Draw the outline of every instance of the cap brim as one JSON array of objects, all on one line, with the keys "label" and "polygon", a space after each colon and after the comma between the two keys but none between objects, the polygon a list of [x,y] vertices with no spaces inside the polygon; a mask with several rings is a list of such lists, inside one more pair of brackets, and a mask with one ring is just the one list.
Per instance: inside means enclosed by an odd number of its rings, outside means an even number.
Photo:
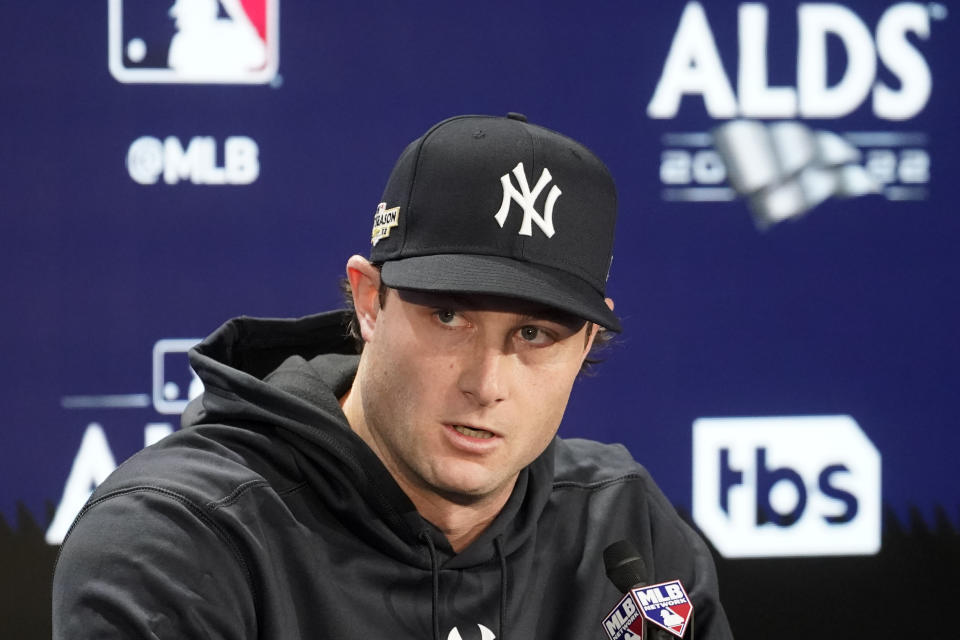
[{"label": "cap brim", "polygon": [[381,281],[389,287],[422,291],[493,295],[508,297],[543,304],[595,323],[615,332],[621,332],[620,322],[606,304],[603,295],[582,279],[559,270],[506,257],[470,254],[441,254],[412,257],[386,262],[381,267]]}]

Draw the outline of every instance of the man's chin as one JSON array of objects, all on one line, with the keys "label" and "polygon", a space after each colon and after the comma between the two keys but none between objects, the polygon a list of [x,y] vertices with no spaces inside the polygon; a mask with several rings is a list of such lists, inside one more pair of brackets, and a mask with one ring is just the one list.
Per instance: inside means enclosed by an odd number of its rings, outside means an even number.
[{"label": "man's chin", "polygon": [[488,477],[470,477],[453,478],[445,482],[436,484],[433,488],[436,493],[449,502],[463,506],[473,505],[502,496],[505,490],[508,495],[511,490],[516,479],[514,478],[499,483]]}]

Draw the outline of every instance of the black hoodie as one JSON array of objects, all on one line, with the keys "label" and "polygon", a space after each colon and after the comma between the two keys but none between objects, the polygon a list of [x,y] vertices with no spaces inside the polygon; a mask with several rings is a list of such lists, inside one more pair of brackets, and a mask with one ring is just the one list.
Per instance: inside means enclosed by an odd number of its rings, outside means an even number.
[{"label": "black hoodie", "polygon": [[718,596],[713,562],[702,540],[681,520],[647,473],[621,446],[558,438],[520,475],[507,505],[483,534],[457,554],[440,531],[422,518],[373,452],[351,431],[337,400],[350,388],[358,360],[344,334],[342,311],[292,320],[236,319],[225,324],[191,353],[191,362],[206,387],[203,395],[188,406],[181,430],[126,460],[95,492],[65,539],[55,574],[53,604],[55,638],[375,639],[379,637],[446,640],[544,638],[606,638],[601,622],[622,596],[605,576],[602,552],[610,543],[627,538],[639,549],[654,582],[681,579],[695,606],[695,638],[710,640],[731,637]]}]

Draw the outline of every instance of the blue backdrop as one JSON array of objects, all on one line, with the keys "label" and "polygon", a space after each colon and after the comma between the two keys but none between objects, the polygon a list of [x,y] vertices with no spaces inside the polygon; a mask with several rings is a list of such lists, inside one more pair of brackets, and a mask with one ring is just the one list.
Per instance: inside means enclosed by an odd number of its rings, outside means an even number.
[{"label": "blue backdrop", "polygon": [[[169,2],[112,0],[98,3],[13,2],[0,26],[0,48],[7,63],[0,84],[0,254],[3,330],[0,556],[5,558],[2,620],[21,637],[48,635],[49,577],[56,548],[55,515],[68,525],[79,489],[88,491],[101,472],[179,424],[176,412],[190,393],[185,347],[234,315],[297,316],[338,306],[336,282],[350,253],[367,253],[372,217],[388,173],[405,144],[449,114],[518,112],[584,142],[606,161],[619,186],[620,216],[609,292],[626,329],[594,376],[578,381],[561,433],[626,444],[691,521],[695,506],[749,493],[778,514],[808,519],[868,517],[871,500],[883,508],[880,549],[850,553],[763,553],[764,561],[717,555],[734,630],[741,637],[800,633],[805,607],[796,582],[799,568],[823,580],[895,577],[882,562],[899,545],[919,553],[909,575],[940,593],[959,559],[960,491],[952,472],[960,441],[956,421],[960,311],[956,197],[958,9],[947,4],[850,1],[842,3],[630,2],[334,2],[220,1],[220,26],[246,28],[247,41],[190,46],[185,15],[178,28]],[[760,444],[738,430],[707,455],[732,451],[728,471],[745,473],[737,486],[694,464],[694,422],[700,418],[849,416],[879,455],[880,475],[858,477],[864,451],[828,455],[812,434],[807,449],[771,453],[766,468],[749,460]],[[733,172],[736,162],[764,166],[758,153],[737,156],[715,144],[714,129],[735,120],[756,122],[763,142],[788,168],[748,194]],[[791,123],[819,149],[791,168],[785,158],[797,145],[777,141],[774,123]],[[756,195],[806,187],[804,204],[767,217]],[[262,59],[251,72],[216,61],[233,45]],[[845,631],[871,629],[884,612],[857,606]],[[731,503],[725,515],[753,536],[762,526]],[[807,486],[772,483],[767,475],[796,468]],[[777,605],[759,617],[755,592],[759,579]],[[814,474],[828,464],[846,466],[824,489]],[[697,521],[720,550],[725,535]],[[791,525],[765,523],[790,543]],[[811,594],[831,587],[807,581]]]}]

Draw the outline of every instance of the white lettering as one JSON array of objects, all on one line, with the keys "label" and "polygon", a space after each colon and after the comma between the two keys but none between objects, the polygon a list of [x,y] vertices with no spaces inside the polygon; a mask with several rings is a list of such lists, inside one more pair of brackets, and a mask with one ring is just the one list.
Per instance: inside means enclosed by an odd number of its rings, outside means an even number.
[{"label": "white lettering", "polygon": [[[839,117],[854,111],[865,99],[875,75],[876,59],[870,32],[856,14],[847,8],[837,4],[801,4],[798,9],[799,34],[798,75],[799,110],[802,117],[823,118]],[[827,39],[828,33],[839,37],[846,51],[847,65],[842,78],[832,87],[828,86],[827,69]]]},{"label": "white lettering", "polygon": [[190,145],[199,144],[202,150],[200,155],[202,160],[194,167],[195,173],[191,177],[192,182],[201,184],[218,185],[226,184],[226,173],[223,167],[217,167],[217,148],[215,139],[211,137],[203,137],[192,139]]},{"label": "white lettering", "polygon": [[129,146],[126,161],[128,172],[133,180],[144,185],[156,184],[162,174],[165,183],[172,185],[188,179],[195,184],[217,185],[230,184],[240,185],[253,183],[259,176],[259,150],[255,141],[245,136],[231,136],[226,139],[223,146],[223,167],[217,165],[217,141],[211,136],[199,136],[191,138],[185,150],[178,137],[168,136],[163,142],[151,136],[141,136]]},{"label": "white lettering", "polygon": [[641,606],[645,607],[645,608],[652,604],[659,604],[661,601],[660,593],[658,588],[650,588],[645,590],[639,589],[634,592],[638,595]]},{"label": "white lettering", "polygon": [[231,184],[250,184],[258,178],[260,167],[258,157],[259,150],[255,141],[248,137],[242,136],[234,136],[226,139],[224,152],[226,181]]},{"label": "white lettering", "polygon": [[709,150],[699,150],[693,155],[692,169],[693,180],[701,184],[718,184],[722,182],[726,179],[726,169],[722,159],[716,151],[707,149]]},{"label": "white lettering", "polygon": [[[930,37],[931,17],[943,17],[933,9],[942,6],[905,2],[890,6],[878,20],[875,36],[856,13],[839,3],[801,3],[797,10],[797,30],[796,87],[769,85],[769,12],[767,3],[743,2],[738,9],[738,41],[737,94],[731,86],[702,3],[694,1],[686,3],[647,111],[650,118],[676,118],[684,95],[701,95],[708,115],[717,120],[743,116],[757,118],[833,118],[845,116],[860,107],[871,93],[874,115],[889,120],[906,120],[918,114],[930,99],[933,75],[922,53],[908,37],[909,33],[924,41]],[[829,75],[828,42],[835,38],[844,49],[846,65],[840,78],[831,82]],[[877,78],[878,58],[900,84],[895,89]]]},{"label": "white lettering", "polygon": [[689,2],[684,9],[661,75],[647,110],[648,115],[653,118],[673,118],[677,114],[682,96],[686,94],[701,94],[707,111],[712,118],[731,118],[737,116],[737,100],[723,67],[704,9],[699,2]]},{"label": "white lettering", "polygon": [[164,142],[164,181],[168,184],[175,184],[181,179],[189,179],[195,184],[202,183],[202,168],[205,162],[211,162],[209,149],[212,138],[196,137],[191,139],[186,150],[184,150],[178,138],[169,135]]},{"label": "white lettering", "polygon": [[101,424],[91,422],[86,429],[66,482],[63,494],[52,521],[45,535],[46,543],[53,545],[61,544],[73,521],[96,487],[115,470],[116,464]]},{"label": "white lettering", "polygon": [[932,82],[930,70],[924,58],[906,37],[907,32],[912,32],[924,40],[930,35],[929,15],[926,7],[917,3],[900,3],[889,8],[882,16],[877,26],[876,38],[878,53],[885,66],[896,75],[901,85],[900,91],[893,90],[881,82],[876,83],[873,93],[873,105],[875,114],[879,117],[891,120],[906,120],[916,115],[926,105],[931,93]]},{"label": "white lettering", "polygon": [[671,150],[663,151],[661,157],[660,174],[661,182],[665,184],[687,184],[692,181],[691,166],[691,156],[686,150]]},{"label": "white lettering", "polygon": [[767,67],[768,55],[768,11],[765,5],[758,3],[743,3],[739,10],[739,48],[738,89],[740,104],[740,113],[745,116],[761,118],[792,117],[796,114],[797,92],[792,87],[769,87],[768,82],[768,71]]},{"label": "white lettering", "polygon": [[164,161],[164,144],[156,138],[149,136],[142,136],[134,141],[129,147],[126,162],[129,175],[137,183],[146,185],[155,184],[163,171]]},{"label": "white lettering", "polygon": [[624,624],[624,614],[618,609],[611,614],[604,622],[608,635],[615,635]]},{"label": "white lettering", "polygon": [[887,184],[895,182],[896,178],[897,164],[897,159],[896,154],[893,150],[887,149],[874,149],[867,152],[866,157],[865,167],[870,174],[881,184]]},{"label": "white lettering", "polygon": [[901,152],[898,170],[898,176],[901,182],[907,184],[921,184],[929,181],[930,158],[928,153],[922,149],[906,149]]}]

